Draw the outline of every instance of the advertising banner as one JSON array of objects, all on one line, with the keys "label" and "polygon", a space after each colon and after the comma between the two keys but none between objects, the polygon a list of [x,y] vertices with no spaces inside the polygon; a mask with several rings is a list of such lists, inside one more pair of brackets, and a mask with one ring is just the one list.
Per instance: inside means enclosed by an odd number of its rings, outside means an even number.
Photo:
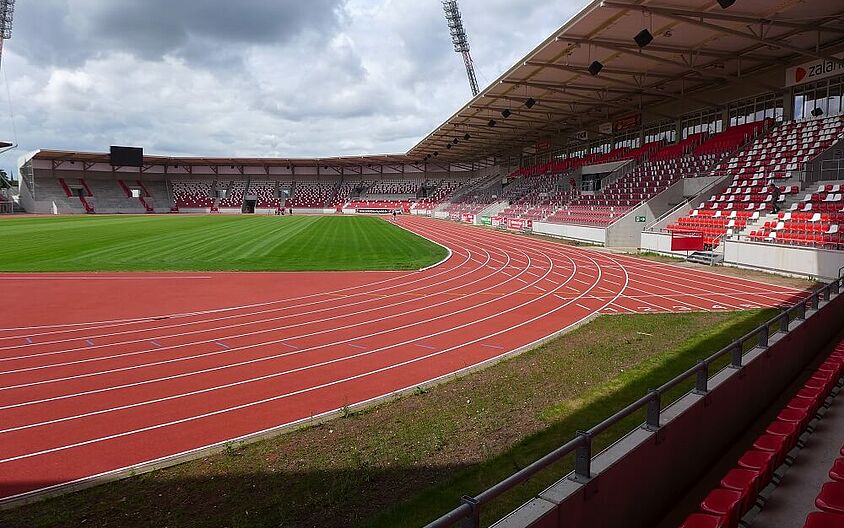
[{"label": "advertising banner", "polygon": [[[799,85],[830,77],[840,73],[844,72],[844,65],[830,60],[817,59],[803,64],[786,69],[786,75],[785,86],[790,87]],[[839,54],[835,58],[844,58],[844,54]]]},{"label": "advertising banner", "polygon": [[492,225],[492,221],[491,217],[487,216],[482,216],[480,219],[480,224],[486,226],[490,226]]},{"label": "advertising banner", "polygon": [[507,228],[511,230],[532,230],[532,220],[528,219],[507,219]]},{"label": "advertising banner", "polygon": [[473,214],[467,213],[463,213],[461,218],[462,222],[467,223],[474,224],[475,222],[475,215]]},{"label": "advertising banner", "polygon": [[697,232],[687,232],[683,233],[679,232],[673,232],[671,240],[671,251],[700,251],[704,250],[704,237],[703,233]]}]

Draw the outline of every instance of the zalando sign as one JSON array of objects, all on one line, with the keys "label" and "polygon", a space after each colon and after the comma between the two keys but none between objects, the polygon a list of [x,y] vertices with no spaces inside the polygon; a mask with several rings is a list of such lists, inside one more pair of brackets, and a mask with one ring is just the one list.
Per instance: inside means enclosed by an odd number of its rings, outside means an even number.
[{"label": "zalando sign", "polygon": [[[844,73],[844,64],[831,60],[820,59],[792,67],[786,69],[786,77],[785,86],[788,87],[800,85]],[[844,58],[844,54],[840,54],[835,57],[840,59]]]}]

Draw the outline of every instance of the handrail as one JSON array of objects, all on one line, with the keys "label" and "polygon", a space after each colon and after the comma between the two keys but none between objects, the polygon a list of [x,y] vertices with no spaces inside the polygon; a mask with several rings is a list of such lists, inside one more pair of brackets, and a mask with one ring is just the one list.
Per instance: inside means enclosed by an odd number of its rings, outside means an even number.
[{"label": "handrail", "polygon": [[472,498],[464,495],[459,506],[424,527],[427,528],[447,528],[460,521],[465,528],[479,528],[481,508],[497,497],[528,480],[542,470],[570,454],[576,454],[573,480],[584,482],[592,478],[591,468],[592,456],[592,438],[642,409],[648,410],[644,427],[655,432],[660,426],[662,395],[691,379],[695,380],[694,393],[703,395],[709,392],[710,367],[725,356],[731,357],[728,368],[739,369],[743,367],[745,345],[767,347],[773,326],[779,331],[787,333],[793,314],[797,319],[806,320],[808,309],[820,309],[820,301],[829,301],[832,294],[840,295],[842,286],[842,267],[836,280],[811,293],[796,305],[784,310],[768,321],[706,358],[701,360],[694,366],[638,399],[586,431],[579,431],[576,437]]}]

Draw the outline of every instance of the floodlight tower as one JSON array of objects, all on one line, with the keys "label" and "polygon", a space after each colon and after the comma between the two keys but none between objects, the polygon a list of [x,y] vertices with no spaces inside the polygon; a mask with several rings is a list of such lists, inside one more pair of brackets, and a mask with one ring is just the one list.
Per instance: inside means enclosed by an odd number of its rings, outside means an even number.
[{"label": "floodlight tower", "polygon": [[442,0],[443,7],[454,46],[455,52],[462,54],[464,61],[470,86],[473,96],[477,96],[479,92],[478,84],[471,55],[467,36],[463,25],[461,16],[458,5],[457,0]]},{"label": "floodlight tower", "polygon": [[15,0],[0,0],[0,60],[2,60],[3,43],[11,37],[12,31]]}]

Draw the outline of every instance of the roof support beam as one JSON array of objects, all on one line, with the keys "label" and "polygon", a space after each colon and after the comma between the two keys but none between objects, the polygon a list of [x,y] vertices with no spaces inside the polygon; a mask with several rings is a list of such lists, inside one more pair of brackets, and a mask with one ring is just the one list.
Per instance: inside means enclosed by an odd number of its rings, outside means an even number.
[{"label": "roof support beam", "polygon": [[[631,105],[624,105],[615,102],[593,97],[582,95],[568,91],[566,87],[557,87],[529,81],[517,80],[502,80],[502,83],[536,87],[537,88],[544,89],[594,103],[596,103],[628,111],[635,111],[644,113],[667,119],[676,119],[676,117],[665,114],[655,111],[643,108],[631,108]],[[597,106],[593,104],[593,108]]]},{"label": "roof support beam", "polygon": [[[694,18],[669,14],[661,14],[661,16],[681,22],[687,23],[708,29],[752,40],[761,44],[777,47],[789,51],[812,58],[831,61],[844,66],[844,59],[840,59],[821,53],[810,50],[806,50],[796,46],[793,46],[780,40],[775,40],[716,24],[705,22],[700,17]],[[647,6],[643,6],[643,9],[648,10]]]},{"label": "roof support beam", "polygon": [[[716,11],[712,12],[692,11],[676,8],[650,6],[612,0],[603,0],[600,7],[606,7],[644,11],[660,15],[675,15],[687,17],[697,17],[703,19],[719,20],[788,28],[801,30],[806,32],[823,31],[844,34],[844,29],[827,27],[820,25],[810,25],[788,21],[756,17]],[[843,17],[844,13],[838,13],[837,17]]]},{"label": "roof support beam", "polygon": [[[632,91],[618,91],[614,93],[625,93],[632,94],[645,93],[662,97],[669,97],[678,100],[685,100],[697,103],[706,106],[715,107],[719,106],[713,102],[681,95],[662,90],[652,88],[645,86],[637,81],[637,89]],[[527,61],[527,65],[553,68],[581,75],[586,70],[585,66],[580,68],[571,66],[553,63],[547,63],[535,61]],[[606,70],[606,67],[602,72],[601,79],[614,84],[624,86],[630,86],[630,82],[625,80],[609,77],[603,74]],[[569,85],[570,89],[575,87]]]},{"label": "roof support beam", "polygon": [[579,44],[590,44],[613,51],[627,55],[643,58],[652,61],[670,65],[676,67],[680,67],[699,74],[705,77],[721,79],[732,84],[752,84],[762,88],[768,91],[775,91],[780,88],[762,83],[754,82],[731,75],[723,73],[719,73],[682,63],[677,62],[673,60],[643,52],[642,50],[637,51],[601,40],[593,40],[561,36],[557,39]]}]

